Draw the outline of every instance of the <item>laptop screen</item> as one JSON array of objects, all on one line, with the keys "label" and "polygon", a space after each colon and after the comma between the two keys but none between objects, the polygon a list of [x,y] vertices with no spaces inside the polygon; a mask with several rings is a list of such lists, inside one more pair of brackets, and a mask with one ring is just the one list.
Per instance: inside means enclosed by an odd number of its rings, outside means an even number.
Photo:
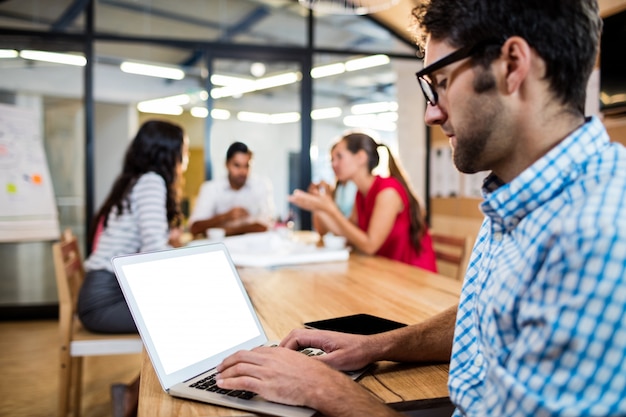
[{"label": "laptop screen", "polygon": [[248,342],[265,336],[247,295],[223,245],[218,244],[143,254],[131,255],[114,259],[117,275],[145,344],[154,362],[155,356],[165,374],[170,375],[211,358],[213,367],[224,357],[240,348]]}]

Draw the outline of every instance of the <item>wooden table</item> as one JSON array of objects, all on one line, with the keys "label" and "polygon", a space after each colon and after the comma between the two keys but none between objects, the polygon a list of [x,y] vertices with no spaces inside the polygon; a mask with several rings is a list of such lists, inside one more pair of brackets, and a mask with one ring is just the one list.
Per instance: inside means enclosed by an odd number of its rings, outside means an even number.
[{"label": "wooden table", "polygon": [[[293,328],[301,327],[304,322],[358,313],[367,313],[410,324],[423,320],[457,303],[462,283],[446,277],[383,258],[352,254],[348,262],[322,263],[273,269],[243,268],[238,270],[267,334],[268,338],[278,340],[283,337]],[[378,362],[373,370],[367,374],[358,382],[385,403],[416,402],[448,396],[447,385],[448,366],[440,364],[430,365],[401,364],[389,362]],[[171,397],[162,390],[148,356],[144,353],[143,358],[138,417],[177,416],[247,416],[254,415],[249,412],[220,407]]]}]

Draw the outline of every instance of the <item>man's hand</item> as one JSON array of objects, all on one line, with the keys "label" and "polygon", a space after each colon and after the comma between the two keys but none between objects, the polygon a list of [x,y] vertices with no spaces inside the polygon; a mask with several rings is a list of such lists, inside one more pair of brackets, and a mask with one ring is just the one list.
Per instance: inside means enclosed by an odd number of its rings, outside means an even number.
[{"label": "man's hand", "polygon": [[316,358],[336,369],[344,371],[350,371],[359,369],[375,361],[373,354],[369,347],[375,345],[371,343],[372,336],[367,336],[328,331],[307,329],[294,329],[281,341],[280,346],[295,350],[310,347],[319,348],[327,353]]},{"label": "man's hand", "polygon": [[250,351],[240,351],[225,359],[218,367],[217,383],[220,388],[252,391],[271,401],[286,404],[310,407],[328,416],[343,417],[358,417],[374,415],[378,417],[400,417],[400,415],[382,403],[343,373],[333,370],[321,361],[326,355],[310,357],[296,351],[279,347],[261,347]]},{"label": "man's hand", "polygon": [[241,220],[246,218],[249,217],[249,213],[245,208],[241,207],[235,207],[230,210],[224,214],[225,221],[229,222]]},{"label": "man's hand", "polygon": [[332,369],[318,360],[298,352],[278,347],[260,347],[249,351],[240,351],[225,359],[217,368],[218,372],[217,383],[220,388],[244,390],[255,392],[268,400],[291,405],[318,407],[317,389],[312,389],[312,382],[317,387],[323,387],[330,390],[337,389],[345,390],[344,385],[354,384],[347,376]]}]

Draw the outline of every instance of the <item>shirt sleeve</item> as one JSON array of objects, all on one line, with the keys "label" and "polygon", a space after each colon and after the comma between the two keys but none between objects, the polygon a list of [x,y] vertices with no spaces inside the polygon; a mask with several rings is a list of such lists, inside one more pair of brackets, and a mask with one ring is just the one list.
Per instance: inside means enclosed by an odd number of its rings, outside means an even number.
[{"label": "shirt sleeve", "polygon": [[157,174],[153,173],[142,175],[133,188],[132,195],[133,193],[131,208],[138,224],[140,243],[140,252],[160,250],[169,247],[169,225],[167,219],[167,210],[166,206],[167,190],[164,179]]},{"label": "shirt sleeve", "polygon": [[204,220],[214,217],[216,215],[215,204],[215,183],[207,180],[201,187],[192,212],[189,218],[188,222],[190,225],[197,221]]}]

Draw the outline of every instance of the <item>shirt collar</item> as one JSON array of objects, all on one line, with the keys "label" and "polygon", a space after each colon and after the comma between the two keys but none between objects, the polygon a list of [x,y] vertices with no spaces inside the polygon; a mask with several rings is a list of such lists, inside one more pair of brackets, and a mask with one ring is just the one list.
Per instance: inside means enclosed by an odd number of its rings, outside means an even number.
[{"label": "shirt collar", "polygon": [[227,192],[239,192],[243,190],[248,189],[250,188],[249,184],[250,180],[250,176],[249,176],[244,184],[240,189],[236,190],[231,187],[228,177],[226,176],[227,177],[222,177],[222,186],[224,191]]},{"label": "shirt collar", "polygon": [[482,193],[485,199],[481,204],[481,211],[494,222],[501,224],[505,231],[510,231],[531,211],[551,199],[581,174],[588,159],[609,144],[609,138],[604,127],[598,118],[592,117],[541,158],[534,163],[509,183],[505,183],[492,173],[485,180],[483,184]]}]

